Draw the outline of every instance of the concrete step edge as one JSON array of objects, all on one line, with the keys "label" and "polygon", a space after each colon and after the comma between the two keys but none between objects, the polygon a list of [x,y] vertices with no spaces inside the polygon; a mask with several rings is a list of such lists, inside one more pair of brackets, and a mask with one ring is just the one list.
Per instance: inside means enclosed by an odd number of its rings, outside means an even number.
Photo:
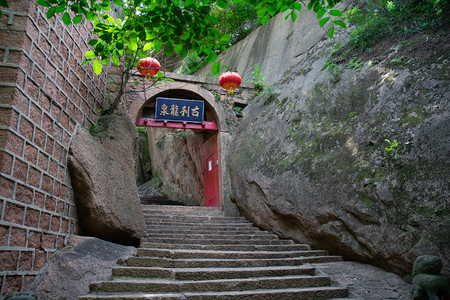
[{"label": "concrete step edge", "polygon": [[[218,250],[231,249],[253,249],[251,251],[259,251],[264,248],[266,251],[275,251],[273,249],[277,249],[283,248],[284,249],[288,248],[293,248],[305,250],[309,250],[311,249],[310,245],[304,244],[294,244],[272,245],[266,245],[244,244],[217,244],[213,245],[197,244],[171,243],[165,243],[145,242],[141,241],[141,248],[151,248],[168,249],[166,250],[175,249],[196,249],[200,250],[205,249],[214,249]],[[273,250],[268,250],[266,249],[271,249]]]},{"label": "concrete step edge", "polygon": [[80,297],[79,300],[88,300],[95,299],[99,300],[122,299],[146,300],[147,299],[200,299],[204,300],[213,299],[231,299],[229,298],[239,299],[239,298],[264,300],[283,299],[292,299],[297,295],[305,298],[294,298],[297,299],[311,299],[318,300],[322,299],[341,298],[347,296],[347,289],[340,287],[317,287],[313,288],[296,288],[286,289],[264,290],[227,291],[225,292],[197,292],[175,293],[131,293],[109,294],[92,294]]}]

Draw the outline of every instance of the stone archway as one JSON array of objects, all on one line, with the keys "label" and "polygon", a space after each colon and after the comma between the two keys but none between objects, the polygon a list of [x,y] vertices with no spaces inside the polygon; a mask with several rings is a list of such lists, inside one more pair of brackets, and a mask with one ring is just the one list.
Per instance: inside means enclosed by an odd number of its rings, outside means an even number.
[{"label": "stone archway", "polygon": [[229,193],[230,185],[226,161],[227,161],[228,147],[230,136],[229,129],[226,120],[226,116],[222,107],[216,102],[213,94],[209,91],[196,84],[181,82],[168,82],[161,85],[155,86],[149,91],[140,93],[131,104],[129,110],[129,115],[133,120],[137,120],[143,116],[145,108],[154,106],[157,97],[166,97],[184,99],[192,99],[203,100],[205,103],[205,109],[208,120],[216,122],[217,126],[217,134],[216,132],[219,171],[218,175],[219,197],[219,202],[220,206],[227,215],[237,215],[238,211],[234,203],[231,202]]}]

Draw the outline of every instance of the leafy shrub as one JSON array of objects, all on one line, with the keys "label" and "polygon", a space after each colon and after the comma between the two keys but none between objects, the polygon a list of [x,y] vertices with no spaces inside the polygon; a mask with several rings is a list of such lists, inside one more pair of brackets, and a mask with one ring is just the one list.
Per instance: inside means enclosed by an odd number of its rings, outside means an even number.
[{"label": "leafy shrub", "polygon": [[387,36],[394,36],[411,34],[431,29],[437,28],[449,23],[449,18],[450,0],[427,0],[423,1],[413,0],[383,0],[381,1],[369,1],[363,6],[358,6],[347,12],[346,17],[350,24],[356,25],[356,29],[351,34],[351,45],[362,50],[370,49],[382,39]]}]

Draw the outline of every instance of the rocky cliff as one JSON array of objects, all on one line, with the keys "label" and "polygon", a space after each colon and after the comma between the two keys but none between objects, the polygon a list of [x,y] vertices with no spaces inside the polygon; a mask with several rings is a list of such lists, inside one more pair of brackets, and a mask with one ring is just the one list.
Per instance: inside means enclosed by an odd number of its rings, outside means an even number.
[{"label": "rocky cliff", "polygon": [[152,165],[153,176],[160,178],[163,184],[160,193],[168,199],[181,202],[185,204],[194,206],[203,205],[203,173],[201,155],[201,147],[203,143],[203,137],[189,130],[156,129],[152,128],[147,128],[150,154],[150,158]]},{"label": "rocky cliff", "polygon": [[[449,201],[450,97],[449,81],[450,77],[449,38],[448,31],[431,37],[419,34],[407,41],[391,41],[373,53],[353,57],[340,64],[335,62],[330,70],[330,54],[340,47],[334,43],[348,39],[348,32],[341,32],[331,41],[326,38],[326,32],[317,30],[317,24],[308,24],[306,15],[288,31],[282,15],[271,21],[267,28],[260,29],[235,47],[240,51],[231,50],[222,58],[226,65],[233,61],[233,66],[242,66],[240,72],[248,74],[251,66],[247,62],[255,62],[264,67],[265,81],[275,85],[251,102],[233,136],[229,164],[232,200],[236,202],[242,213],[261,227],[301,242],[307,242],[319,248],[325,248],[348,259],[372,263],[401,274],[410,274],[415,257],[422,254],[438,254],[444,261],[444,273],[450,275],[450,205]],[[256,47],[256,43],[267,40],[267,36],[274,36],[278,42],[265,41],[279,50]],[[309,39],[302,26],[312,26],[313,38]],[[272,70],[270,59],[277,52],[276,62],[282,60],[282,64],[275,64]]]}]

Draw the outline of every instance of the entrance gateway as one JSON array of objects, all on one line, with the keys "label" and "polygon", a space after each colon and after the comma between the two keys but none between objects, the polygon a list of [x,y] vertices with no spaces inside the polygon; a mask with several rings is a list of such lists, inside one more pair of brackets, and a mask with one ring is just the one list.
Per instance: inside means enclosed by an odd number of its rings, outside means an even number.
[{"label": "entrance gateway", "polygon": [[217,141],[218,131],[217,123],[212,121],[205,121],[205,104],[203,100],[182,99],[162,97],[157,97],[154,109],[150,108],[151,112],[147,108],[147,113],[144,112],[141,117],[137,119],[136,125],[140,127],[151,127],[181,129],[188,129],[196,131],[204,131],[213,134],[202,144],[202,164],[204,184],[204,205],[208,207],[220,207],[219,176],[219,161]]}]

